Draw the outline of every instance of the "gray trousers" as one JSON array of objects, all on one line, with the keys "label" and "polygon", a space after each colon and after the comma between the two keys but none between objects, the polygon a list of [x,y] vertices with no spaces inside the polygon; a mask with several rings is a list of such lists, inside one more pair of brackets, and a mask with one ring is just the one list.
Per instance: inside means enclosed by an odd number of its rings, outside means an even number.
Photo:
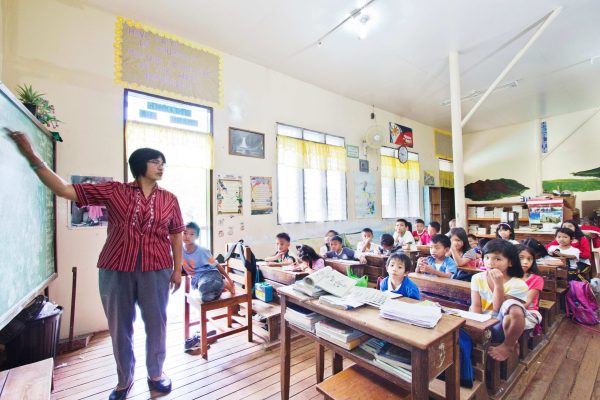
[{"label": "gray trousers", "polygon": [[126,388],[134,381],[135,357],[133,347],[133,324],[136,318],[136,302],[140,309],[142,320],[144,321],[146,336],[146,366],[149,377],[159,377],[163,371],[163,365],[166,355],[166,325],[167,317],[166,313],[169,295],[169,285],[172,272],[171,268],[155,271],[141,272],[140,257],[138,261],[135,272],[123,272],[99,269],[99,289],[102,303],[108,322],[113,348],[113,352],[117,367],[119,388]]}]

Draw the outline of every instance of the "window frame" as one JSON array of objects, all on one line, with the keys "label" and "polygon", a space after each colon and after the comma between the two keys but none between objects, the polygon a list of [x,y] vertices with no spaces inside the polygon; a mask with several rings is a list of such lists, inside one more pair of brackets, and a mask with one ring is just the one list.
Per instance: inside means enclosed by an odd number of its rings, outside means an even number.
[{"label": "window frame", "polygon": [[[379,157],[384,156],[398,158],[398,151],[399,147],[380,146],[380,152]],[[419,157],[419,153],[408,150],[408,160],[415,161],[419,162],[419,170],[421,167]],[[393,220],[400,218],[420,218],[419,214],[418,216],[404,216],[384,217],[382,208],[381,214],[381,218],[388,221]],[[380,199],[383,208],[383,186],[381,182],[382,177],[380,172]],[[397,204],[396,194],[397,190],[395,179],[394,180],[394,186],[393,190],[394,196],[394,204]],[[419,213],[422,208],[423,196],[419,196],[418,205]],[[422,189],[420,176],[418,181],[419,189],[418,194]],[[383,154],[384,151],[390,154]],[[408,205],[407,203],[407,208],[411,208]]]}]

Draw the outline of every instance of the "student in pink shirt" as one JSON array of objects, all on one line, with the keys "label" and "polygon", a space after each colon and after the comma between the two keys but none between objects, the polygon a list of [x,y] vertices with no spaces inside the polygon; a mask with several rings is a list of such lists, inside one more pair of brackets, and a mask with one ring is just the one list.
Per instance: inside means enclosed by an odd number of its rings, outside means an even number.
[{"label": "student in pink shirt", "polygon": [[[528,293],[525,306],[527,310],[537,321],[536,330],[541,329],[542,316],[539,312],[539,300],[540,294],[543,290],[544,286],[544,279],[539,275],[539,271],[536,264],[535,251],[528,247],[521,245],[516,245],[519,252],[519,257],[524,274],[523,278],[528,287]],[[526,330],[531,327],[526,323]]]},{"label": "student in pink shirt", "polygon": [[422,219],[417,219],[415,223],[416,227],[416,230],[412,232],[414,238],[417,243],[418,244],[422,245],[426,245],[430,243],[431,237],[428,232],[426,228],[425,223]]}]

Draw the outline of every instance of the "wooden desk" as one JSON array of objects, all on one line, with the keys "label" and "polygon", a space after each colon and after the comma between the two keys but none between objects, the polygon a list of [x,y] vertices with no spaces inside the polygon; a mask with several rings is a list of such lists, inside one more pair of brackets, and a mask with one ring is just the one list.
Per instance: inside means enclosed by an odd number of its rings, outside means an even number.
[{"label": "wooden desk", "polygon": [[281,266],[274,266],[270,263],[259,262],[257,265],[261,273],[265,279],[279,283],[283,285],[290,285],[303,278],[308,275],[308,272],[301,271],[297,272],[284,270]]},{"label": "wooden desk", "polygon": [[360,261],[347,260],[329,259],[325,259],[325,265],[330,267],[335,270],[336,270],[346,276],[347,276],[349,270],[351,270],[354,275],[360,277],[364,276],[364,269],[366,265],[359,262]]},{"label": "wooden desk", "polygon": [[[289,400],[290,378],[290,332],[292,328],[301,334],[314,340],[317,345],[317,382],[322,380],[324,347],[331,349],[337,355],[334,359],[334,373],[340,371],[342,356],[412,392],[412,399],[429,399],[429,382],[445,370],[446,381],[445,386],[448,399],[458,399],[460,394],[459,352],[458,337],[460,327],[465,323],[465,319],[444,315],[434,329],[422,328],[380,317],[378,309],[367,306],[351,311],[340,310],[318,304],[318,301],[293,291],[291,287],[277,289],[281,300],[281,309],[284,316],[288,302],[302,306],[327,317],[341,322],[367,334],[411,351],[412,371],[412,382],[406,381],[400,377],[383,370],[367,360],[358,356],[355,352],[346,350],[311,333],[300,328],[293,327],[282,317],[281,322],[281,399]],[[415,300],[403,298],[396,301],[415,302]]]},{"label": "wooden desk", "polygon": [[477,268],[465,266],[461,267],[457,267],[457,269],[461,271],[466,272],[473,275],[485,271],[478,268]]}]

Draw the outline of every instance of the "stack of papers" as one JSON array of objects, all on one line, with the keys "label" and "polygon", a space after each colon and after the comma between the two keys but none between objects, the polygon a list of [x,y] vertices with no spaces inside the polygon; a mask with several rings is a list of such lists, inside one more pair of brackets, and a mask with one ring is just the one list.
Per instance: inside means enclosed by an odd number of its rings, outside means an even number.
[{"label": "stack of papers", "polygon": [[444,312],[448,314],[458,315],[463,318],[473,320],[479,322],[485,322],[491,319],[491,314],[484,314],[476,313],[458,309],[450,308],[444,308]]},{"label": "stack of papers", "polygon": [[381,308],[380,315],[384,318],[396,320],[417,326],[427,328],[434,328],[441,318],[441,310],[438,306],[421,305],[417,303],[410,303],[399,301],[387,300]]}]

